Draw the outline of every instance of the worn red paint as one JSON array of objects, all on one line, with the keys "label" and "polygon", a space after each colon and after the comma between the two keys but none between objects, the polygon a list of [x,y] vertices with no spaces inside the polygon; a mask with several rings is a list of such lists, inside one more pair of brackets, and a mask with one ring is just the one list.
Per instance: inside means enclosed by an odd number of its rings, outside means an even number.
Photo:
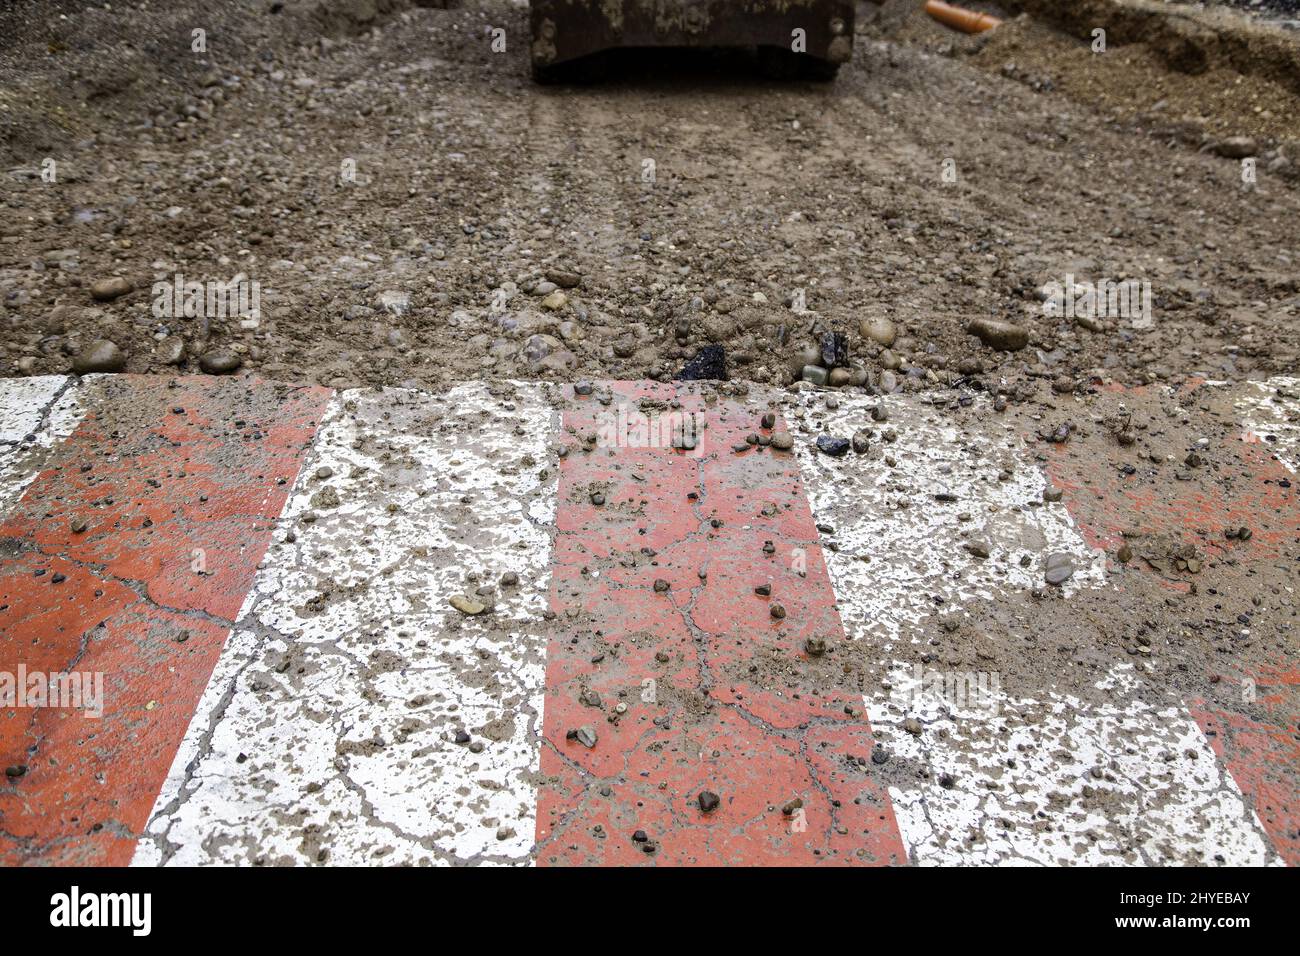
[{"label": "worn red paint", "polygon": [[[127,864],[226,639],[328,400],[328,391],[243,379],[116,376],[93,387],[88,415],[0,526],[0,541],[14,556],[0,572],[0,671],[104,673],[103,719],[91,719],[76,711],[33,708],[7,711],[0,726],[0,762],[26,772],[0,781],[0,864]],[[73,531],[78,518],[88,527]]]},{"label": "worn red paint", "polygon": [[[1069,443],[1055,448],[1046,466],[1052,481],[1066,492],[1065,501],[1089,544],[1115,553],[1124,531],[1163,536],[1196,546],[1210,569],[1222,562],[1247,569],[1265,562],[1294,561],[1300,541],[1300,506],[1293,477],[1261,443],[1247,441],[1239,434],[1229,439],[1227,462],[1236,462],[1234,473],[1226,474],[1221,493],[1209,495],[1165,475],[1158,479],[1123,475],[1117,462],[1098,462],[1095,458],[1078,455]],[[1210,744],[1254,808],[1277,852],[1290,865],[1300,865],[1300,797],[1295,786],[1300,760],[1300,694],[1294,663],[1282,662],[1265,675],[1231,675],[1234,682],[1249,678],[1272,690],[1251,702],[1243,693],[1240,707],[1229,710],[1199,698],[1188,701],[1189,710],[1209,739]],[[1247,541],[1228,538],[1224,532],[1246,526],[1253,532]],[[1166,580],[1171,589],[1188,590],[1189,581]]]},{"label": "worn red paint", "polygon": [[[595,429],[623,401],[654,400],[647,413],[695,413],[706,426],[697,454],[669,448],[600,447],[588,454],[575,446],[561,466],[551,605],[563,627],[548,651],[537,839],[539,864],[732,864],[901,863],[907,861],[887,794],[869,768],[874,743],[858,692],[810,689],[838,683],[808,679],[843,667],[833,651],[845,639],[794,456],[765,449],[735,453],[731,446],[759,428],[755,411],[728,402],[706,403],[688,387],[616,383],[614,404],[576,397],[563,422],[578,435]],[[816,660],[802,652],[806,637],[825,637],[833,652]],[[600,736],[592,750],[565,735],[586,724]],[[721,806],[706,815],[696,803],[701,789],[719,793]],[[584,690],[601,696],[600,708],[581,701]],[[781,807],[797,798],[804,806],[787,816]],[[777,601],[788,616],[776,621],[769,610]],[[753,593],[759,583],[771,583],[770,598]],[[644,830],[654,853],[631,837]],[[621,701],[628,711],[613,722],[608,719]],[[604,506],[591,503],[592,490],[604,491]],[[655,580],[668,581],[667,592],[655,592]]]}]

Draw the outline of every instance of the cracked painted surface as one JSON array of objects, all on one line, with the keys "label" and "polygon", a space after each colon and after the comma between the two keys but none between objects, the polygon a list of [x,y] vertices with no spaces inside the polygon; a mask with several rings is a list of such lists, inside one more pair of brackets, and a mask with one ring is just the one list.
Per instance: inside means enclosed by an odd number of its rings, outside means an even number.
[{"label": "cracked painted surface", "polygon": [[0,379],[0,514],[7,512],[20,498],[47,460],[50,449],[70,435],[80,420],[82,411],[79,397],[80,381],[63,376],[38,376],[18,379]]},{"label": "cracked painted surface", "polygon": [[[538,627],[548,582],[556,478],[547,447],[553,424],[543,385],[466,385],[438,397],[400,390],[344,392],[334,400],[223,655],[161,794],[134,863],[516,863],[527,861],[532,839],[545,636]],[[465,617],[447,604],[458,593],[496,604],[493,613]],[[506,571],[519,575],[514,587],[496,584]],[[476,595],[476,588],[492,585],[496,595]],[[469,733],[470,743],[456,743],[458,730]]]},{"label": "cracked painted surface", "polygon": [[[1232,777],[1220,766],[1204,735],[1178,698],[1157,707],[1134,696],[1139,680],[1128,667],[1100,687],[1115,699],[1102,705],[1051,691],[1037,701],[1001,695],[981,708],[959,707],[937,696],[921,694],[901,706],[892,693],[868,700],[868,711],[880,735],[901,759],[951,775],[950,787],[935,778],[889,789],[912,860],[921,865],[1257,865],[1280,862]],[[922,729],[915,736],[902,728],[908,717],[919,721]],[[908,673],[891,674],[896,687],[906,687]]]},{"label": "cracked painted surface", "polygon": [[126,864],[261,555],[307,441],[316,429],[324,392],[250,380],[104,376],[80,386],[87,412],[71,436],[51,449],[47,464],[0,523],[7,560],[0,564],[0,672],[103,674],[103,718],[52,707],[13,708],[0,723],[0,762],[7,770],[0,788],[0,863]]},{"label": "cracked painted surface", "polygon": [[[1048,482],[1020,438],[996,416],[986,416],[984,427],[962,432],[916,398],[843,398],[835,411],[820,407],[822,396],[806,392],[793,400],[792,419],[804,422],[807,438],[796,444],[815,516],[833,529],[829,565],[847,632],[879,646],[885,689],[867,697],[867,712],[893,759],[920,772],[896,778],[889,791],[911,861],[921,864],[1031,863],[1100,865],[1226,862],[1244,864],[1277,860],[1252,811],[1176,694],[1160,704],[1145,703],[1135,692],[1142,680],[1123,670],[1098,687],[1103,703],[1052,689],[1052,674],[1042,674],[1040,694],[1011,696],[986,685],[984,694],[924,693],[925,685],[944,665],[916,674],[889,653],[897,641],[922,641],[921,624],[943,609],[966,617],[978,601],[1006,604],[1015,594],[1045,588],[1042,558],[1052,551],[1071,555],[1076,569],[1064,592],[1106,584],[1105,555],[1088,545],[1064,503],[1043,503]],[[830,461],[807,441],[823,432],[848,437],[860,428],[875,428],[870,454]],[[987,546],[988,558],[975,557],[964,546],[975,540]],[[883,405],[889,420],[874,423],[869,409]],[[882,440],[894,428],[897,441]]]},{"label": "cracked painted surface", "polygon": [[[1197,582],[1161,577],[1101,553],[1140,525],[1139,543],[1183,536],[1201,546],[1218,589],[1288,566],[1300,528],[1286,464],[1295,380],[1161,398],[1175,417],[1221,400],[1229,412],[1216,445],[1196,445],[1226,482],[1222,491],[1119,468],[1133,456],[1081,444],[1031,446],[976,396],[960,415],[915,397],[632,383],[602,383],[589,398],[540,383],[465,384],[439,396],[402,390],[327,393],[242,379],[100,377],[0,380],[0,494],[8,493],[0,570],[0,670],[94,668],[109,674],[108,716],[100,723],[48,712],[0,722],[4,766],[25,762],[25,776],[0,782],[0,860],[22,862],[243,863],[564,863],[1271,864],[1295,860],[1296,674],[1280,642],[1262,656],[1220,658],[1226,682],[1257,681],[1259,703],[1200,699],[1143,657],[1060,658],[1038,631],[1081,616],[1089,648],[1114,649],[1109,599],[1144,609]],[[703,429],[696,449],[607,447],[599,430],[618,403],[645,415],[695,413]],[[917,675],[903,664],[934,651],[935,669],[990,668],[1010,679],[973,701],[908,693]],[[850,435],[874,428],[868,452],[831,460],[811,448],[817,434]],[[796,441],[792,454],[745,442],[785,418]],[[1044,554],[1069,554],[1076,570],[1063,589],[1043,583]],[[490,607],[479,616],[451,609],[453,594]],[[1045,470],[1066,498],[1047,504]],[[1233,640],[1271,632],[1249,620]],[[717,792],[720,806],[705,813],[700,791]],[[1253,528],[1250,540],[1224,537],[1239,524]],[[568,735],[588,727],[595,747]]]},{"label": "cracked painted surface", "polygon": [[[1123,540],[1132,542],[1137,572],[1158,583],[1165,593],[1214,596],[1201,619],[1156,628],[1179,641],[1193,641],[1203,650],[1195,668],[1201,678],[1186,695],[1183,706],[1204,732],[1208,744],[1269,836],[1272,850],[1290,865],[1300,865],[1300,802],[1297,798],[1296,772],[1300,765],[1300,680],[1291,628],[1295,549],[1300,537],[1300,506],[1288,461],[1288,425],[1296,419],[1295,378],[1276,378],[1228,390],[1213,382],[1191,384],[1182,389],[1134,389],[1117,397],[1163,408],[1166,416],[1182,419],[1197,415],[1198,430],[1161,449],[1177,471],[1174,481],[1148,463],[1131,473],[1119,466],[1121,456],[1103,463],[1064,444],[1047,459],[1055,481],[1072,492],[1067,497],[1072,513],[1089,542],[1113,547]],[[1245,613],[1223,614],[1219,609],[1236,595]],[[1196,565],[1170,563],[1170,554],[1192,556]],[[1195,481],[1196,474],[1211,468],[1216,481]],[[1190,451],[1202,457],[1201,464],[1189,464],[1184,457]],[[1271,433],[1278,441],[1260,440]]]},{"label": "cracked painted surface", "polygon": [[[1067,592],[1105,583],[1105,556],[1086,545],[1062,503],[1044,503],[1047,480],[1029,458],[1022,439],[993,417],[981,431],[964,432],[946,416],[915,398],[843,396],[837,409],[824,408],[822,394],[804,390],[784,398],[813,513],[818,522],[833,527],[827,558],[838,594],[852,596],[844,611],[845,626],[880,643],[885,652],[898,640],[912,639],[911,625],[934,612],[937,604],[962,606],[976,599],[1043,586],[1043,560],[1050,553],[1070,554],[1076,571],[1063,588]],[[868,454],[832,459],[818,452],[812,443],[823,432],[848,438],[861,428],[875,431]],[[965,546],[977,542],[987,546],[988,558],[975,557]],[[884,408],[886,421],[873,421],[870,410]],[[952,495],[953,501],[937,501],[935,495]],[[896,441],[885,440],[885,432],[894,432]]]},{"label": "cracked painted surface", "polygon": [[[551,604],[562,625],[548,650],[542,784],[537,818],[538,864],[810,865],[902,863],[905,859],[888,799],[867,769],[875,741],[860,707],[860,675],[846,654],[833,592],[792,454],[745,441],[773,433],[759,424],[764,405],[719,397],[710,386],[613,383],[593,397],[575,399],[563,418],[571,442],[561,470]],[[626,403],[643,414],[693,415],[702,433],[697,448],[638,447],[602,441],[601,419]],[[719,796],[711,811],[700,803],[703,790]],[[824,640],[825,650],[814,655],[806,642]]]}]

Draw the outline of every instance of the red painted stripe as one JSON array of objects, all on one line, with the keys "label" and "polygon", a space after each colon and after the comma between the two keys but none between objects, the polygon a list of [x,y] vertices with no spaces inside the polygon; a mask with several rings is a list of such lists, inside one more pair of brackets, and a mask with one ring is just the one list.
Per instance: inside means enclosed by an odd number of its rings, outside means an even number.
[{"label": "red painted stripe", "polygon": [[329,391],[243,379],[117,376],[103,381],[86,418],[0,527],[0,546],[15,556],[0,570],[0,671],[103,673],[104,707],[102,720],[69,709],[6,709],[0,728],[0,762],[25,772],[0,779],[0,864],[127,864],[254,575],[327,402]]},{"label": "red painted stripe", "polygon": [[[700,455],[669,448],[598,447],[587,453],[575,442],[561,467],[551,603],[560,627],[548,650],[537,838],[539,864],[879,864],[907,862],[890,802],[870,759],[874,744],[856,677],[836,653],[846,641],[794,455],[765,449],[735,453],[731,446],[759,430],[759,412],[728,402],[706,403],[688,387],[615,383],[615,403],[572,397],[563,425],[577,437],[596,432],[621,402],[659,402],[658,412],[696,413],[704,428]],[[806,638],[823,637],[832,650],[818,659],[803,652]],[[599,738],[591,750],[566,734],[587,724]],[[721,806],[706,815],[696,803],[702,789],[718,793]],[[798,798],[803,811],[785,815],[782,806]],[[755,595],[756,584],[771,583],[772,597]],[[777,601],[788,616],[775,621],[769,609]],[[582,699],[589,691],[600,695],[600,707]],[[632,838],[643,830],[654,852]],[[592,504],[592,491],[604,492],[604,506]],[[793,569],[802,553],[806,577]],[[660,578],[671,585],[667,592],[654,591]]]},{"label": "red painted stripe", "polygon": [[[1119,465],[1133,456],[1119,455],[1109,464],[1077,453],[1069,443],[1055,447],[1047,470],[1054,483],[1066,491],[1065,502],[1090,545],[1105,548],[1113,555],[1125,530],[1178,539],[1197,546],[1208,568],[1216,568],[1229,580],[1264,563],[1294,562],[1300,540],[1300,507],[1293,476],[1261,445],[1232,439],[1231,453],[1239,463],[1232,481],[1222,483],[1223,494],[1206,495],[1175,480],[1166,472],[1157,479],[1122,475]],[[1240,704],[1228,709],[1197,697],[1188,701],[1189,710],[1209,739],[1210,744],[1254,808],[1278,854],[1290,865],[1300,865],[1300,800],[1295,776],[1300,765],[1300,679],[1295,658],[1278,661],[1266,674],[1224,673],[1213,676],[1237,686],[1250,679],[1258,688],[1258,694],[1240,694]],[[1226,538],[1225,530],[1248,526],[1253,534],[1247,542]],[[1191,585],[1169,580],[1169,588],[1186,591]],[[1232,668],[1234,658],[1225,658],[1225,668]]]}]

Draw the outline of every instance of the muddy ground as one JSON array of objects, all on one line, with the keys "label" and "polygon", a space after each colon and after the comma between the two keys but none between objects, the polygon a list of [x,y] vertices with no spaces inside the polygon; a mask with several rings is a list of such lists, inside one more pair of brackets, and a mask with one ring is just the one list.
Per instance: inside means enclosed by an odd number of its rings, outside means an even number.
[{"label": "muddy ground", "polygon": [[[803,345],[827,328],[849,333],[852,364],[874,376],[891,367],[908,388],[930,388],[959,376],[1028,397],[1052,386],[1076,388],[1098,370],[1125,384],[1202,375],[1234,379],[1296,366],[1298,89],[1270,78],[1300,46],[1295,34],[1229,16],[1231,45],[1207,26],[1153,48],[1133,41],[1115,3],[1091,4],[1117,23],[1105,54],[1032,12],[979,39],[951,33],[902,0],[860,6],[856,58],[833,85],[763,81],[743,55],[631,55],[605,85],[539,89],[528,79],[525,8],[495,1],[438,9],[393,2],[270,3],[253,1],[88,10],[76,3],[19,3],[2,16],[4,214],[0,222],[0,361],[6,374],[65,372],[88,342],[107,338],[123,351],[126,371],[173,371],[221,348],[264,375],[327,383],[439,385],[471,377],[672,377],[703,343],[724,344],[732,377],[784,385]],[[1066,277],[1149,280],[1154,323],[1142,331],[1112,320],[1083,324],[1042,315],[1041,287]],[[261,286],[260,317],[158,318],[152,283],[177,276],[203,283],[244,276]],[[1029,347],[1009,354],[982,348],[964,327],[979,316],[1017,322],[1029,329]],[[886,318],[899,332],[890,352],[858,334],[862,322]],[[91,297],[93,283],[123,277],[135,291],[105,302]],[[1241,161],[1218,151],[1254,156],[1257,182],[1243,186]],[[191,30],[206,22],[207,53],[191,53]],[[491,52],[491,27],[505,27],[507,51]]]}]

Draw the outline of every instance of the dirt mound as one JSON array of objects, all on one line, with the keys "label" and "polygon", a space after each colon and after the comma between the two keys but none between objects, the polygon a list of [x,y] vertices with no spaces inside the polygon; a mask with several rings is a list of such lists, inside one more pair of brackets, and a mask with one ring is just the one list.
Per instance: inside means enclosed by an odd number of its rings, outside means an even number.
[{"label": "dirt mound", "polygon": [[1272,171],[1294,176],[1300,156],[1300,34],[1257,23],[1225,9],[1185,9],[1139,0],[1006,0],[1000,5],[974,5],[1007,18],[1000,28],[975,37],[956,33],[929,18],[912,0],[888,0],[873,27],[877,35],[899,42],[921,43],[942,53],[968,56],[982,68],[1025,84],[1036,92],[1063,94],[1098,111],[1103,117],[1136,120],[1155,134],[1201,148],[1231,137],[1255,137],[1262,166],[1284,156]]},{"label": "dirt mound", "polygon": [[1078,38],[1091,41],[1095,28],[1105,28],[1107,43],[1118,47],[1139,43],[1158,55],[1168,69],[1192,75],[1225,70],[1270,81],[1300,95],[1300,38],[1268,25],[1251,22],[1228,10],[1183,8],[1142,0],[1005,0],[1005,6],[1013,12],[1025,12]]}]

